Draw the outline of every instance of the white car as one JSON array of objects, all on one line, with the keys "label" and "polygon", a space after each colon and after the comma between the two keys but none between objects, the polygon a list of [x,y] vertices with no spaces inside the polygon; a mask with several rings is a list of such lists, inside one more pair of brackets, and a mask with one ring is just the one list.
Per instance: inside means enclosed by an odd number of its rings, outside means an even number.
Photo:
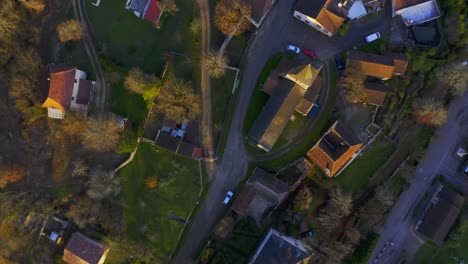
[{"label": "white car", "polygon": [[227,205],[232,197],[233,197],[233,193],[232,191],[228,191],[224,199],[223,204]]},{"label": "white car", "polygon": [[369,43],[381,38],[381,34],[378,32],[371,34],[366,37],[365,38],[366,43]]},{"label": "white car", "polygon": [[288,51],[294,52],[294,53],[298,54],[300,52],[300,48],[297,47],[292,45],[288,45]]}]

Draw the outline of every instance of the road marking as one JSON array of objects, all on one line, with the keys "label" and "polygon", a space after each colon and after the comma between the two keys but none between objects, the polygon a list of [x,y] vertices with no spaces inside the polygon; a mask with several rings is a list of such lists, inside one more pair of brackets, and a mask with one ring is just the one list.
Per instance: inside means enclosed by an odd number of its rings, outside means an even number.
[{"label": "road marking", "polygon": [[417,173],[420,174],[425,170],[421,167],[421,168],[418,169]]}]

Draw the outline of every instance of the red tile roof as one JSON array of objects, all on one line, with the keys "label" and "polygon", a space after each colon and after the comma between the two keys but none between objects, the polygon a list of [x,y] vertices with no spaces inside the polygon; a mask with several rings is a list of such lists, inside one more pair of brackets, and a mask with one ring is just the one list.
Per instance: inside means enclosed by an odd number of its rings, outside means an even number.
[{"label": "red tile roof", "polygon": [[150,0],[150,2],[145,13],[143,17],[144,19],[150,21],[154,23],[157,23],[161,14],[161,9],[159,8],[158,1],[156,0]]},{"label": "red tile roof", "polygon": [[72,99],[72,95],[75,79],[76,67],[68,70],[52,73],[50,76],[50,84],[49,93],[48,97],[54,100],[62,105],[66,109],[70,109]]}]

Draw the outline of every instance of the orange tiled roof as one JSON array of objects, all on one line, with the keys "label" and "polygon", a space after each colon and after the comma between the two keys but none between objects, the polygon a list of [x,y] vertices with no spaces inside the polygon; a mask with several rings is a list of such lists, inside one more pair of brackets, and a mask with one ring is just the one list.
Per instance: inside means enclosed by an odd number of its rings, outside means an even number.
[{"label": "orange tiled roof", "polygon": [[[50,76],[50,82],[49,93],[48,97],[46,101],[43,105],[45,107],[49,107],[47,103],[48,101],[51,102],[51,100],[62,106],[64,109],[59,110],[70,109],[72,99],[72,95],[75,78],[76,68],[71,69],[53,73]],[[56,108],[55,106],[51,108]]]}]

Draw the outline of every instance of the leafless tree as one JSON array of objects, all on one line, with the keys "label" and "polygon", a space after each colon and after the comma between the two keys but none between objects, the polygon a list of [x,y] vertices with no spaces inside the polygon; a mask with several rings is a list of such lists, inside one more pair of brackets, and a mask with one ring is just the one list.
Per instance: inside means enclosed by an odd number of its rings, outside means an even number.
[{"label": "leafless tree", "polygon": [[467,73],[468,69],[468,65],[466,65],[466,62],[457,61],[446,65],[436,71],[437,76],[439,81],[444,85],[448,87],[454,95],[460,96],[464,94],[468,89],[468,75]]},{"label": "leafless tree", "polygon": [[228,60],[226,56],[217,52],[211,51],[213,52],[208,53],[202,60],[202,64],[204,68],[212,78],[219,78],[223,76],[225,73],[228,65]]},{"label": "leafless tree", "polygon": [[98,116],[89,118],[87,122],[87,127],[83,133],[83,142],[86,148],[99,152],[103,152],[112,150],[116,148],[120,140],[121,134],[121,130],[116,122],[108,116],[104,115],[98,115]]},{"label": "leafless tree", "polygon": [[119,194],[120,190],[120,178],[115,175],[113,171],[105,171],[101,168],[96,168],[91,171],[90,178],[87,185],[88,186],[87,195],[91,198],[97,200],[101,200],[107,197],[112,196]]},{"label": "leafless tree", "polygon": [[417,99],[413,106],[414,114],[416,118],[416,121],[422,124],[430,126],[439,126],[443,125],[446,121],[448,117],[448,111],[441,101],[438,101],[434,98],[425,98],[421,99]]}]

